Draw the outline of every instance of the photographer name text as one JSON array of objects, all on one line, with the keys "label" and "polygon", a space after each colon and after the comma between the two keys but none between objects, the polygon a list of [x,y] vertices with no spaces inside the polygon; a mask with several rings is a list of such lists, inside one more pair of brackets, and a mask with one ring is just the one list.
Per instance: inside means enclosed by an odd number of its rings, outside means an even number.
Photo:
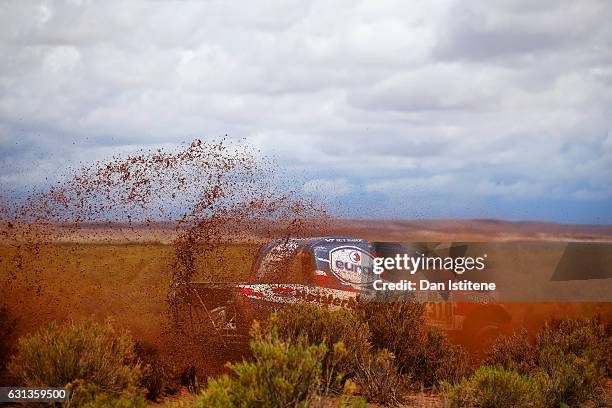
[{"label": "photographer name text", "polygon": [[390,282],[379,279],[374,281],[372,284],[374,290],[381,291],[492,291],[496,289],[496,284],[492,282],[474,282],[470,280],[463,280],[457,281],[449,280],[446,282],[433,282],[423,279],[417,281],[403,280],[396,282]]}]

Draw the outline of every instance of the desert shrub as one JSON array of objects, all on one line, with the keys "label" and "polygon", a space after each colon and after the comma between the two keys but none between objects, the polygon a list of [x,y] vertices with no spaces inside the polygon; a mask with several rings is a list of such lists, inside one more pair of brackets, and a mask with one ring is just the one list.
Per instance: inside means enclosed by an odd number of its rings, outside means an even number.
[{"label": "desert shrub", "polygon": [[70,392],[70,399],[66,406],[68,407],[91,408],[145,408],[147,404],[143,395],[137,393],[110,394],[106,393],[93,383],[88,383],[83,380],[76,380],[67,385]]},{"label": "desert shrub", "polygon": [[17,323],[17,319],[14,318],[10,310],[5,304],[0,307],[0,376],[4,371],[5,369],[11,354],[14,350],[15,334]]},{"label": "desert shrub", "polygon": [[372,334],[372,344],[379,349],[387,349],[395,355],[397,364],[401,372],[409,375],[413,380],[421,382],[426,387],[436,386],[440,381],[454,382],[471,372],[471,365],[469,356],[462,347],[449,343],[444,333],[437,329],[430,329],[426,327],[423,315],[426,306],[422,303],[408,302],[363,302],[358,305],[358,312],[367,323]]},{"label": "desert shrub", "polygon": [[425,322],[424,321],[425,304],[414,302],[358,302],[357,312],[363,321],[367,322],[369,328],[372,336],[372,344],[378,348],[385,348],[397,355],[405,348],[410,347],[410,343],[414,343],[422,334]]},{"label": "desert shrub", "polygon": [[247,384],[247,379],[240,379],[236,380],[226,375],[222,375],[221,377],[209,379],[208,385],[205,389],[191,406],[194,408],[239,407],[241,399],[245,406],[255,405],[260,398],[262,393],[260,389],[260,385],[255,383]]},{"label": "desert shrub", "polygon": [[602,385],[604,386],[597,387],[592,398],[592,406],[597,407],[612,407],[612,395],[606,385]]},{"label": "desert shrub", "polygon": [[359,396],[354,396],[358,388],[357,384],[349,379],[344,383],[343,392],[338,401],[337,408],[367,408],[367,401],[363,397]]},{"label": "desert shrub", "polygon": [[444,384],[445,391],[443,395],[452,407],[477,407],[486,408],[525,407],[538,406],[539,402],[537,384],[530,378],[515,372],[496,367],[482,366],[474,372],[472,376],[454,385]]},{"label": "desert shrub", "polygon": [[21,386],[50,386],[61,387],[80,379],[103,393],[114,395],[133,393],[138,389],[141,377],[141,368],[136,358],[133,339],[126,333],[116,333],[111,324],[99,324],[91,320],[87,320],[63,325],[53,324],[33,335],[19,339],[17,354],[12,358],[8,368],[11,375]]},{"label": "desert shrub", "polygon": [[530,374],[536,383],[541,397],[540,403],[546,407],[557,407],[563,404],[578,405],[588,400],[602,384],[610,370],[610,355],[609,351],[612,347],[610,335],[610,327],[604,324],[596,317],[588,320],[570,319],[554,320],[547,323],[537,334],[534,344],[529,343],[526,332],[499,337],[485,360],[485,364],[519,372],[523,374]]},{"label": "desert shrub", "polygon": [[604,324],[597,316],[590,319],[568,319],[554,320],[549,322],[537,333],[535,343],[538,350],[545,350],[551,348],[556,348],[564,355],[574,354],[576,356],[585,358],[599,367],[605,369],[608,376],[612,375],[612,353],[609,352],[612,348],[612,327],[608,324]]},{"label": "desert shrub", "polygon": [[359,396],[348,397],[341,395],[336,408],[365,408],[368,406],[367,402],[364,398]]},{"label": "desert shrub", "polygon": [[164,363],[160,357],[157,349],[151,344],[144,342],[136,342],[135,347],[136,355],[142,366],[142,375],[141,384],[146,390],[146,398],[152,401],[156,401],[156,399],[169,389],[170,376]]},{"label": "desert shrub", "polygon": [[197,370],[195,366],[190,366],[184,368],[180,373],[178,377],[178,383],[183,386],[187,388],[190,393],[199,393],[201,390],[201,385],[197,375]]},{"label": "desert shrub", "polygon": [[353,377],[356,373],[359,362],[367,358],[371,350],[369,326],[359,319],[358,315],[347,309],[333,310],[312,305],[297,305],[282,310],[268,321],[267,326],[275,325],[281,338],[287,341],[294,341],[298,339],[314,344],[324,344],[328,347],[323,362],[322,375],[324,391],[335,390],[341,390],[344,379]]},{"label": "desert shrub", "polygon": [[310,345],[303,341],[289,342],[281,340],[275,327],[264,335],[255,322],[253,332],[253,339],[250,344],[254,360],[228,365],[234,376],[225,375],[211,380],[193,407],[292,407],[307,403],[315,396],[320,386],[322,363],[327,351],[326,344]]},{"label": "desert shrub", "polygon": [[382,349],[377,351],[359,364],[359,369],[355,381],[359,385],[361,393],[368,401],[373,401],[392,406],[397,405],[403,401],[403,399],[400,393],[402,389],[402,379],[394,363],[394,355],[386,350]]},{"label": "desert shrub", "polygon": [[473,370],[470,356],[460,345],[453,344],[448,341],[445,333],[439,329],[430,329],[426,333],[424,342],[419,343],[420,349],[416,355],[412,371],[412,375],[419,379],[425,386],[429,387],[438,385],[442,381],[453,383],[459,381],[463,377],[470,374]]},{"label": "desert shrub", "polygon": [[515,371],[523,374],[527,374],[533,371],[537,366],[537,351],[534,345],[529,342],[527,330],[524,330],[519,333],[514,333],[509,336],[499,336],[496,340],[484,361],[484,365],[495,366],[503,368],[510,371]]},{"label": "desert shrub", "polygon": [[603,368],[599,367],[594,363],[583,357],[579,357],[572,353],[564,354],[560,348],[554,346],[540,350],[539,361],[540,370],[535,376],[538,382],[542,400],[544,407],[557,407],[563,404],[577,406],[585,402],[593,395],[595,390],[604,380]]}]

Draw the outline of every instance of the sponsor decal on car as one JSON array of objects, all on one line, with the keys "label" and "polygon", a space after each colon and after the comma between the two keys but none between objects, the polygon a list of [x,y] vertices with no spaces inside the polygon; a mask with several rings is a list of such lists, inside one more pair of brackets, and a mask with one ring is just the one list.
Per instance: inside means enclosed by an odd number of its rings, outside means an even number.
[{"label": "sponsor decal on car", "polygon": [[368,285],[372,283],[375,278],[373,271],[373,261],[374,257],[369,253],[360,248],[352,246],[342,246],[331,249],[329,253],[330,271],[341,281],[353,285]]},{"label": "sponsor decal on car", "polygon": [[293,304],[298,303],[315,303],[327,306],[336,307],[355,307],[359,294],[355,292],[337,289],[326,288],[297,284],[240,284],[237,291],[240,295],[250,299],[280,304],[283,303]]}]

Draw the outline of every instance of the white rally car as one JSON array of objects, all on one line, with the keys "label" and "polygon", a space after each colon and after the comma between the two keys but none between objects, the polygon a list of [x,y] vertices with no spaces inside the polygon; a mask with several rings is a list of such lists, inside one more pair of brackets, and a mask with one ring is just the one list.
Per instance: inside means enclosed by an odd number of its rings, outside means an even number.
[{"label": "white rally car", "polygon": [[[373,280],[381,278],[373,271],[373,258],[379,256],[388,256],[403,252],[418,254],[419,245],[399,244],[382,242],[374,243],[359,238],[345,237],[317,237],[276,240],[262,246],[259,250],[247,282],[231,284],[201,283],[190,283],[188,290],[188,311],[183,310],[177,320],[185,333],[193,338],[210,338],[211,334],[218,337],[222,344],[228,345],[244,343],[252,319],[284,306],[299,303],[311,303],[327,307],[354,307],[359,298],[367,299],[381,295],[372,290]],[[509,315],[505,310],[482,295],[477,299],[457,295],[410,293],[402,301],[423,301],[427,303],[426,320],[427,324],[445,329],[450,335],[458,334],[460,338],[474,338],[481,342],[493,340],[511,320]],[[469,336],[460,335],[465,331],[469,331]]]}]

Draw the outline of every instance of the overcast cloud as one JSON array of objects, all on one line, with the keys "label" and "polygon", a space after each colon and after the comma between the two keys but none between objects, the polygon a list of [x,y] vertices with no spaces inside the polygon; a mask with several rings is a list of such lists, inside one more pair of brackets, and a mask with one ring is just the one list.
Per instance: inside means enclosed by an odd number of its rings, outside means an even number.
[{"label": "overcast cloud", "polygon": [[2,1],[0,7],[0,181],[15,187],[37,184],[57,176],[66,163],[91,160],[141,148],[175,145],[199,137],[228,136],[242,138],[275,158],[305,193],[327,194],[350,217],[481,217],[554,220],[564,222],[612,223],[612,2],[608,1],[324,1],[270,1],[118,2],[108,1]]}]

